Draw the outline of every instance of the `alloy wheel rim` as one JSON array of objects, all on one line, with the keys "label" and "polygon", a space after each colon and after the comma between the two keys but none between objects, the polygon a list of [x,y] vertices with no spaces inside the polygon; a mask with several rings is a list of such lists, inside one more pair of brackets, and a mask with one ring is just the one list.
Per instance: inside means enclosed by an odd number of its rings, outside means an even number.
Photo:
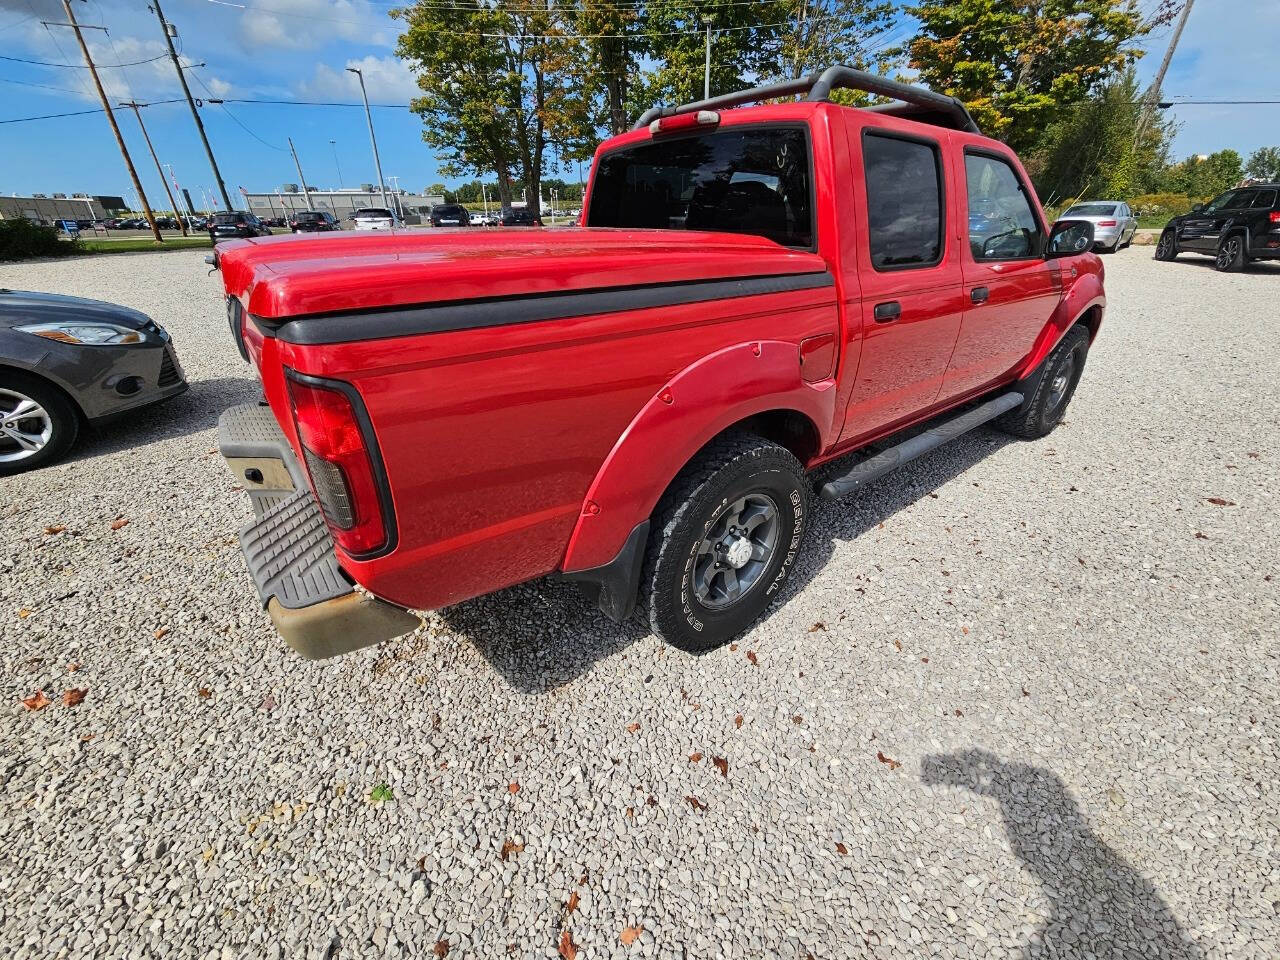
[{"label": "alloy wheel rim", "polygon": [[1238,253],[1239,247],[1239,241],[1236,239],[1230,239],[1221,246],[1218,255],[1218,262],[1219,266],[1224,267],[1229,266],[1235,259]]},{"label": "alloy wheel rim", "polygon": [[1170,243],[1169,235],[1165,234],[1160,237],[1157,253],[1161,256],[1166,256],[1168,252]]},{"label": "alloy wheel rim", "polygon": [[1050,385],[1049,410],[1055,412],[1062,403],[1065,396],[1075,369],[1075,359],[1074,354],[1069,354],[1056,371]]},{"label": "alloy wheel rim", "polygon": [[713,518],[700,542],[694,559],[693,580],[694,593],[700,604],[711,610],[725,609],[742,598],[759,584],[774,555],[779,539],[779,511],[774,500],[764,493],[752,493],[724,505]]},{"label": "alloy wheel rim", "polygon": [[9,463],[27,459],[39,453],[50,441],[53,431],[52,419],[46,410],[34,399],[10,388],[0,388],[0,462]]}]

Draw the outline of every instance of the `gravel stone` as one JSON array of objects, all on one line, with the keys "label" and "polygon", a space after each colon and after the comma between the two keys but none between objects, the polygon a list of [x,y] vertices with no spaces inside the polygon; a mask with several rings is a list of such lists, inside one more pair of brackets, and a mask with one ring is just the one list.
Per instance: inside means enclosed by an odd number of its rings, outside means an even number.
[{"label": "gravel stone", "polygon": [[[1025,444],[984,428],[909,466],[849,502],[819,506],[791,586],[762,622],[734,644],[697,658],[667,647],[634,624],[612,625],[563,582],[528,584],[430,615],[415,635],[320,664],[299,660],[273,634],[246,575],[235,536],[251,509],[215,451],[218,412],[259,392],[228,338],[217,281],[192,251],[1,266],[3,286],[102,297],[143,309],[169,328],[193,386],[187,395],[90,434],[63,464],[3,481],[0,561],[0,941],[12,957],[425,957],[445,939],[450,957],[555,956],[565,930],[585,957],[1272,958],[1280,938],[1280,765],[1277,761],[1280,355],[1276,265],[1219,275],[1203,260],[1162,264],[1137,247],[1106,258],[1111,308],[1064,426],[1042,441]],[[53,703],[37,713],[19,703],[42,686]],[[77,708],[60,702],[70,687],[89,690]],[[394,799],[371,802],[382,782]]]}]

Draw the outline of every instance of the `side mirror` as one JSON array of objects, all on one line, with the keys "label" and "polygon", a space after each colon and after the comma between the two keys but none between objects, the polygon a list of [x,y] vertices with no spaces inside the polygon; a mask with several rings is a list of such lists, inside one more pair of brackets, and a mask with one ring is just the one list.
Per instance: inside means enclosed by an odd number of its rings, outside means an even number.
[{"label": "side mirror", "polygon": [[1190,212],[1195,213],[1201,212],[1204,208],[1204,204],[1200,203],[1196,203],[1191,206]]},{"label": "side mirror", "polygon": [[1095,229],[1092,222],[1083,220],[1060,220],[1053,225],[1046,246],[1046,259],[1075,255],[1089,251],[1093,247],[1095,236]]}]

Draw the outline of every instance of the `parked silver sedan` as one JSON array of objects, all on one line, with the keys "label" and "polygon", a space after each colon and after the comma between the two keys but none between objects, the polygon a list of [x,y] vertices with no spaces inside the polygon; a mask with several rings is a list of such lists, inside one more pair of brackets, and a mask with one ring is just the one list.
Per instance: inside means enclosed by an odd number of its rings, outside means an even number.
[{"label": "parked silver sedan", "polygon": [[1085,220],[1093,223],[1095,232],[1095,248],[1102,252],[1113,252],[1130,244],[1137,229],[1137,220],[1129,206],[1125,202],[1104,200],[1078,203],[1070,207],[1060,215],[1059,220],[1072,219]]}]

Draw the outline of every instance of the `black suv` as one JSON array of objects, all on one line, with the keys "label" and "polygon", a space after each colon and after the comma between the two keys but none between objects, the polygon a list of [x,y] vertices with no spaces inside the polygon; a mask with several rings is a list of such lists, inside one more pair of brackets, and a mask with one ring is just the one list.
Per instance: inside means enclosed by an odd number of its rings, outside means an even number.
[{"label": "black suv", "polygon": [[541,226],[540,221],[533,216],[532,211],[526,208],[512,208],[503,210],[501,221],[501,225],[505,227],[520,226]]},{"label": "black suv", "polygon": [[211,239],[215,242],[220,239],[271,235],[271,230],[258,218],[250,213],[238,212],[217,213],[208,221],[208,229]]},{"label": "black suv", "polygon": [[433,207],[430,214],[430,222],[433,227],[450,226],[470,226],[470,215],[466,208],[458,204],[441,204]]},{"label": "black suv", "polygon": [[1215,256],[1215,267],[1221,271],[1239,271],[1251,260],[1280,259],[1280,184],[1264,183],[1228,190],[1207,204],[1196,204],[1189,213],[1172,219],[1162,232],[1156,247],[1155,259],[1167,261],[1174,259],[1181,252],[1191,252]]},{"label": "black suv", "polygon": [[292,232],[317,232],[336,231],[341,229],[340,225],[332,213],[315,211],[302,211],[292,216],[288,224]]}]

